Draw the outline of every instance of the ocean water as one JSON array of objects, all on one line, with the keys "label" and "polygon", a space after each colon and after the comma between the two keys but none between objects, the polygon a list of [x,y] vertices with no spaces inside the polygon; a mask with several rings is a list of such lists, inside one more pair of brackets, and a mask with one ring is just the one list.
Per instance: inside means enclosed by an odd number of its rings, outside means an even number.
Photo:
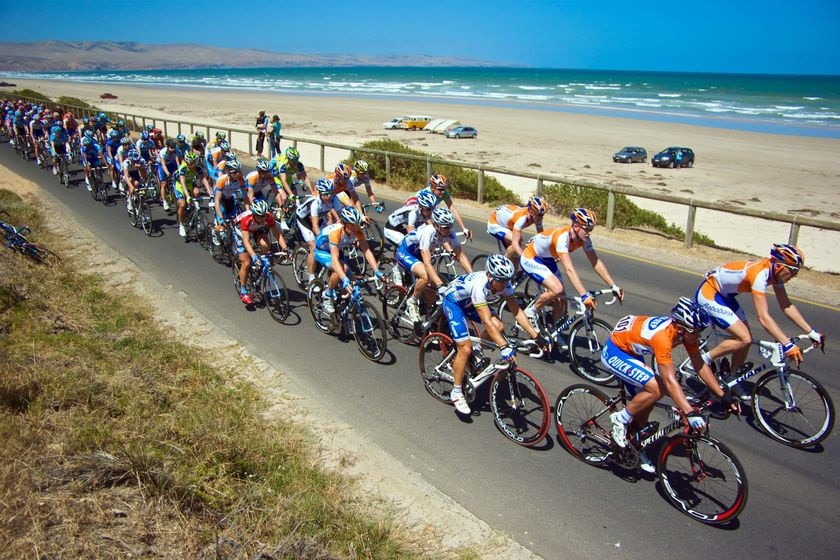
[{"label": "ocean water", "polygon": [[840,76],[798,76],[566,70],[558,69],[484,68],[349,67],[345,68],[282,68],[72,72],[50,73],[6,73],[6,78],[60,79],[87,82],[157,86],[175,86],[302,94],[351,95],[476,104],[602,114],[763,132],[840,138]]}]

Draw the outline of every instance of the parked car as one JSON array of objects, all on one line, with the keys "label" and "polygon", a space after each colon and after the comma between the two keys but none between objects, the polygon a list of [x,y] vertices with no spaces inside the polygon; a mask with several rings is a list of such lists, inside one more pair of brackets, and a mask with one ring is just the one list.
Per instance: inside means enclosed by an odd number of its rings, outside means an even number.
[{"label": "parked car", "polygon": [[633,147],[631,146],[622,148],[621,150],[613,155],[613,161],[619,163],[633,163],[635,162],[646,163],[647,159],[647,153],[644,147]]},{"label": "parked car", "polygon": [[695,160],[695,154],[690,148],[680,147],[669,147],[656,154],[652,159],[651,162],[654,167],[665,167],[669,168],[682,167],[693,167]]},{"label": "parked car", "polygon": [[445,137],[450,138],[473,138],[477,137],[477,131],[475,128],[466,126],[459,126],[448,130],[445,133]]},{"label": "parked car", "polygon": [[409,119],[408,115],[394,118],[389,121],[385,122],[383,125],[385,129],[396,129],[405,128],[404,123]]}]

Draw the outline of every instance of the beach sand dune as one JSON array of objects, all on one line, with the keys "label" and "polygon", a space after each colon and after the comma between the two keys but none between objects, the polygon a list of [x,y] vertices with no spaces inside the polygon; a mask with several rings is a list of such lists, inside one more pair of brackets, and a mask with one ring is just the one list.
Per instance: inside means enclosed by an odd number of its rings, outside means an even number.
[{"label": "beach sand dune", "polygon": [[[599,184],[630,186],[649,192],[727,203],[740,207],[840,221],[840,167],[837,163],[840,140],[834,139],[757,133],[690,125],[547,110],[362,97],[314,95],[305,96],[242,91],[107,85],[107,90],[120,98],[109,102],[98,99],[105,85],[43,80],[16,80],[19,88],[31,88],[51,96],[70,95],[112,110],[234,127],[251,129],[258,110],[280,115],[284,134],[353,145],[376,139],[390,138],[445,158],[515,170],[542,173]],[[772,242],[787,242],[789,226],[702,210],[697,213],[697,230],[713,238],[721,246],[764,255]],[[409,112],[456,119],[479,129],[478,139],[448,139],[421,131],[383,130],[382,122]],[[651,155],[670,145],[690,146],[697,155],[694,169],[658,169],[646,164],[613,164],[611,155],[625,145],[643,145]],[[840,272],[840,233],[801,228],[799,242],[808,255],[809,265],[819,270]],[[658,212],[682,228],[688,216],[685,207],[637,198],[636,203]],[[532,193],[536,185],[534,180],[503,178],[503,184],[524,197]],[[304,162],[310,166],[319,166],[320,152],[316,146],[299,144]],[[347,154],[340,150],[326,150],[325,166],[330,167]],[[234,147],[246,151],[245,138],[234,138]]]}]

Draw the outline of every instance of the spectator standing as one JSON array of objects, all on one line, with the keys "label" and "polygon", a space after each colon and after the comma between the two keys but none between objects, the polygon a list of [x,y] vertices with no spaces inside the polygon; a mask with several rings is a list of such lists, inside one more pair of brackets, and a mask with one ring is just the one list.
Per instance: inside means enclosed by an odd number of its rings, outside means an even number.
[{"label": "spectator standing", "polygon": [[281,123],[278,115],[274,114],[271,120],[270,137],[270,148],[271,158],[274,158],[277,154],[281,153],[280,147],[281,133]]},{"label": "spectator standing", "polygon": [[267,129],[268,129],[269,123],[264,110],[261,110],[256,120],[256,127],[258,134],[256,142],[256,152],[257,158],[262,158],[262,154],[264,147]]}]

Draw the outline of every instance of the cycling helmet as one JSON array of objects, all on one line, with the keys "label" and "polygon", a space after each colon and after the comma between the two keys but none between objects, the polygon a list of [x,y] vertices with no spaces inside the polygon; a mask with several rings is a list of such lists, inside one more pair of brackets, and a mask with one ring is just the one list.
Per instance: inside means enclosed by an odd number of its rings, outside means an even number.
[{"label": "cycling helmet", "polygon": [[268,211],[268,204],[263,200],[258,199],[253,202],[251,206],[251,211],[253,215],[257,216],[262,217],[266,215]]},{"label": "cycling helmet", "polygon": [[298,160],[300,156],[299,151],[294,147],[289,147],[288,149],[287,147],[285,154],[287,159],[290,160]]},{"label": "cycling helmet", "polygon": [[117,124],[117,126],[121,127],[125,126],[125,121],[122,119],[118,119]]},{"label": "cycling helmet", "polygon": [[233,159],[226,162],[226,168],[229,172],[240,171],[241,171],[241,165],[237,160]]},{"label": "cycling helmet", "polygon": [[416,197],[417,204],[421,207],[429,209],[434,209],[438,202],[437,197],[430,191],[422,190]]},{"label": "cycling helmet", "polygon": [[770,257],[776,262],[789,267],[800,268],[804,265],[804,254],[801,250],[794,246],[789,244],[774,244],[770,252]]},{"label": "cycling helmet", "polygon": [[119,137],[119,132],[115,129],[111,129],[108,134],[109,137],[111,138],[115,138]]},{"label": "cycling helmet", "polygon": [[225,153],[225,161],[228,162],[234,161],[238,161],[238,158],[236,154],[231,152],[227,152],[229,153]]},{"label": "cycling helmet", "polygon": [[221,141],[218,145],[218,146],[221,150],[225,152],[229,152],[231,148],[229,143],[226,141]]},{"label": "cycling helmet", "polygon": [[182,134],[178,134],[176,137],[176,141],[180,143],[185,143],[186,141],[186,136]]},{"label": "cycling helmet", "polygon": [[356,161],[353,167],[354,170],[360,173],[365,173],[367,172],[369,167],[368,163],[364,160],[361,159]]},{"label": "cycling helmet", "polygon": [[570,215],[571,221],[585,228],[593,228],[597,223],[594,211],[584,208],[575,208]]},{"label": "cycling helmet", "polygon": [[199,130],[200,131],[195,131],[194,136],[200,139],[204,139],[205,137],[204,132]]},{"label": "cycling helmet", "polygon": [[84,136],[81,141],[81,144],[84,146],[88,146],[92,144],[93,142],[91,138],[87,136]]},{"label": "cycling helmet", "polygon": [[215,134],[215,138],[218,140],[225,140],[226,138],[226,133],[223,131],[217,131]]},{"label": "cycling helmet", "polygon": [[193,151],[189,151],[185,154],[184,159],[187,164],[191,164],[195,163],[198,159],[198,154],[197,154]]},{"label": "cycling helmet", "polygon": [[89,124],[89,118],[87,117],[83,117],[82,122],[83,120],[83,124]]},{"label": "cycling helmet", "polygon": [[263,159],[258,159],[256,163],[256,169],[259,171],[268,171],[269,169],[269,165],[267,161]]},{"label": "cycling helmet", "polygon": [[175,141],[172,139],[170,138],[165,140],[165,146],[168,148],[175,148]]},{"label": "cycling helmet", "polygon": [[548,205],[546,201],[542,198],[537,196],[533,196],[529,198],[527,205],[532,210],[537,214],[541,216],[546,213],[548,209]]},{"label": "cycling helmet", "polygon": [[324,178],[318,180],[316,185],[316,189],[320,195],[332,195],[334,192],[334,184],[331,180]]},{"label": "cycling helmet", "polygon": [[280,169],[279,163],[276,158],[270,160],[268,164],[268,168],[271,173],[276,176],[279,172],[279,167]]},{"label": "cycling helmet", "polygon": [[512,279],[515,273],[514,266],[510,259],[500,254],[495,254],[488,257],[487,261],[486,270],[494,280],[508,281]]},{"label": "cycling helmet", "polygon": [[141,159],[141,155],[139,151],[135,149],[131,149],[128,153],[128,159],[134,162],[136,162],[140,160]]},{"label": "cycling helmet", "polygon": [[349,206],[345,206],[340,212],[340,217],[341,221],[350,224],[354,224],[359,225],[362,221],[362,216],[360,212],[354,207]]},{"label": "cycling helmet", "polygon": [[126,137],[122,137],[120,140],[120,144],[124,146],[130,145],[132,143],[131,142],[130,138]]},{"label": "cycling helmet", "polygon": [[336,178],[340,177],[344,179],[349,179],[350,175],[351,175],[351,171],[350,167],[343,163],[339,163],[335,168],[335,172]]},{"label": "cycling helmet", "polygon": [[430,177],[429,182],[430,186],[434,189],[434,188],[438,188],[445,189],[448,183],[446,176],[439,174],[435,174]]},{"label": "cycling helmet", "polygon": [[51,129],[51,133],[56,134],[61,131],[61,127],[59,126],[53,126]]},{"label": "cycling helmet", "polygon": [[450,210],[446,208],[438,208],[433,211],[432,216],[432,222],[436,225],[444,227],[452,227],[455,222],[454,216]]},{"label": "cycling helmet", "polygon": [[146,128],[146,132],[147,130],[150,134],[154,129],[154,126],[151,124],[147,124],[145,128]]},{"label": "cycling helmet", "polygon": [[142,132],[141,130],[140,138],[145,141],[147,141],[150,139],[150,135],[148,131],[144,130]]},{"label": "cycling helmet", "polygon": [[90,138],[92,139],[94,135],[93,131],[91,130],[85,130],[84,135],[84,137]]},{"label": "cycling helmet", "polygon": [[707,312],[695,301],[686,297],[681,297],[677,303],[670,312],[670,316],[673,321],[691,332],[697,332],[701,331],[710,325],[711,319]]},{"label": "cycling helmet", "polygon": [[103,112],[99,112],[97,116],[97,118],[102,119],[107,117],[105,113]]}]

